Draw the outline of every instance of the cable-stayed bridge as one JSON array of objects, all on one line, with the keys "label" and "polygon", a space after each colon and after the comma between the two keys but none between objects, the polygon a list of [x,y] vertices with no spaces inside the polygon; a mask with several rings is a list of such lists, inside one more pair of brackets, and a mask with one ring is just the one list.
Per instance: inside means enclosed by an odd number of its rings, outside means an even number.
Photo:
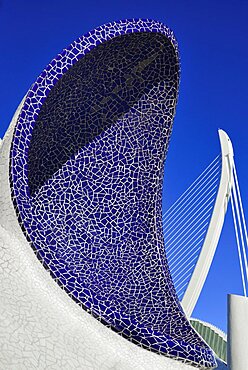
[{"label": "cable-stayed bridge", "polygon": [[210,268],[222,229],[229,200],[231,204],[239,258],[244,295],[247,296],[248,276],[248,268],[247,251],[248,243],[247,230],[236,168],[235,165],[232,144],[228,136],[223,130],[219,130],[219,135],[221,147],[221,154],[216,157],[188,188],[168,210],[163,214],[163,225],[167,257],[171,273],[178,296],[186,313],[190,317],[196,304]]}]

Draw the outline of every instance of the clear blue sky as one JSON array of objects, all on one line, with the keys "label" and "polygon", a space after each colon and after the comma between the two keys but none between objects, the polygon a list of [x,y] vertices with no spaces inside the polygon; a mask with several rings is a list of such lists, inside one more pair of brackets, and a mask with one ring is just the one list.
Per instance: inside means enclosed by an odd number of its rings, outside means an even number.
[{"label": "clear blue sky", "polygon": [[[164,208],[168,207],[190,184],[220,151],[217,132],[218,127],[226,130],[233,142],[245,210],[248,217],[248,174],[247,170],[248,156],[248,110],[247,105],[248,95],[247,91],[248,81],[248,0],[205,0],[143,0],[109,1],[92,0],[87,2],[82,0],[46,0],[40,1],[0,0],[0,138],[4,135],[16,107],[35,79],[54,56],[75,39],[97,26],[113,20],[128,18],[153,18],[167,24],[174,32],[178,40],[181,59],[181,78],[180,93],[173,133],[166,166]],[[238,264],[238,259],[231,216],[229,212],[210,273],[193,316],[210,322],[226,331],[226,293],[242,294],[241,279]]]}]

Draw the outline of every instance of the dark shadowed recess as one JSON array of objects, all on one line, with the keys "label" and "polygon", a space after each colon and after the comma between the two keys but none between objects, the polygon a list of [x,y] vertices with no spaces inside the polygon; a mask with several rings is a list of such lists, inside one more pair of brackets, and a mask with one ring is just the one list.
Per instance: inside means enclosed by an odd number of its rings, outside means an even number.
[{"label": "dark shadowed recess", "polygon": [[[30,193],[32,195],[73,155],[81,148],[92,141],[95,137],[108,128],[127,112],[137,101],[155,85],[162,81],[171,80],[175,83],[178,77],[178,63],[174,48],[169,40],[163,35],[159,33],[142,32],[122,35],[100,44],[74,64],[60,79],[51,90],[40,111],[33,131],[28,154],[28,178]],[[175,98],[175,90],[173,89],[171,98]]]}]

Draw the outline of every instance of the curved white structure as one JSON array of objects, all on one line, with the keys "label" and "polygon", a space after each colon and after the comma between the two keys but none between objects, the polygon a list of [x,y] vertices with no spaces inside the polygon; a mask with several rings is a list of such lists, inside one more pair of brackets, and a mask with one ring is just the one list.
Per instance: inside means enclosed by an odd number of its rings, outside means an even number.
[{"label": "curved white structure", "polygon": [[187,316],[190,317],[192,313],[200,294],[210,268],[222,229],[227,208],[228,202],[230,198],[233,181],[233,169],[234,165],[232,144],[229,137],[223,130],[218,130],[221,147],[222,159],[222,164],[221,177],[218,191],[212,215],[202,249],[198,261],[184,295],[181,303]]},{"label": "curved white structure", "polygon": [[215,326],[207,322],[197,319],[191,318],[190,320],[191,324],[197,331],[206,342],[207,342],[214,352],[217,358],[219,358],[226,366],[227,360],[227,335],[221,330]]}]

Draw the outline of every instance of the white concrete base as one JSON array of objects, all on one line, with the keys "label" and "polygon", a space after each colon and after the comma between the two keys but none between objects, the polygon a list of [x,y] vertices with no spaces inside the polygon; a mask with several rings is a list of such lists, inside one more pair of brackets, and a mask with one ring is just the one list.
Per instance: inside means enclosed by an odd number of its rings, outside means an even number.
[{"label": "white concrete base", "polygon": [[228,347],[227,353],[228,365],[228,370],[248,370],[248,298],[246,297],[234,295],[228,295],[228,339],[227,343]]}]

